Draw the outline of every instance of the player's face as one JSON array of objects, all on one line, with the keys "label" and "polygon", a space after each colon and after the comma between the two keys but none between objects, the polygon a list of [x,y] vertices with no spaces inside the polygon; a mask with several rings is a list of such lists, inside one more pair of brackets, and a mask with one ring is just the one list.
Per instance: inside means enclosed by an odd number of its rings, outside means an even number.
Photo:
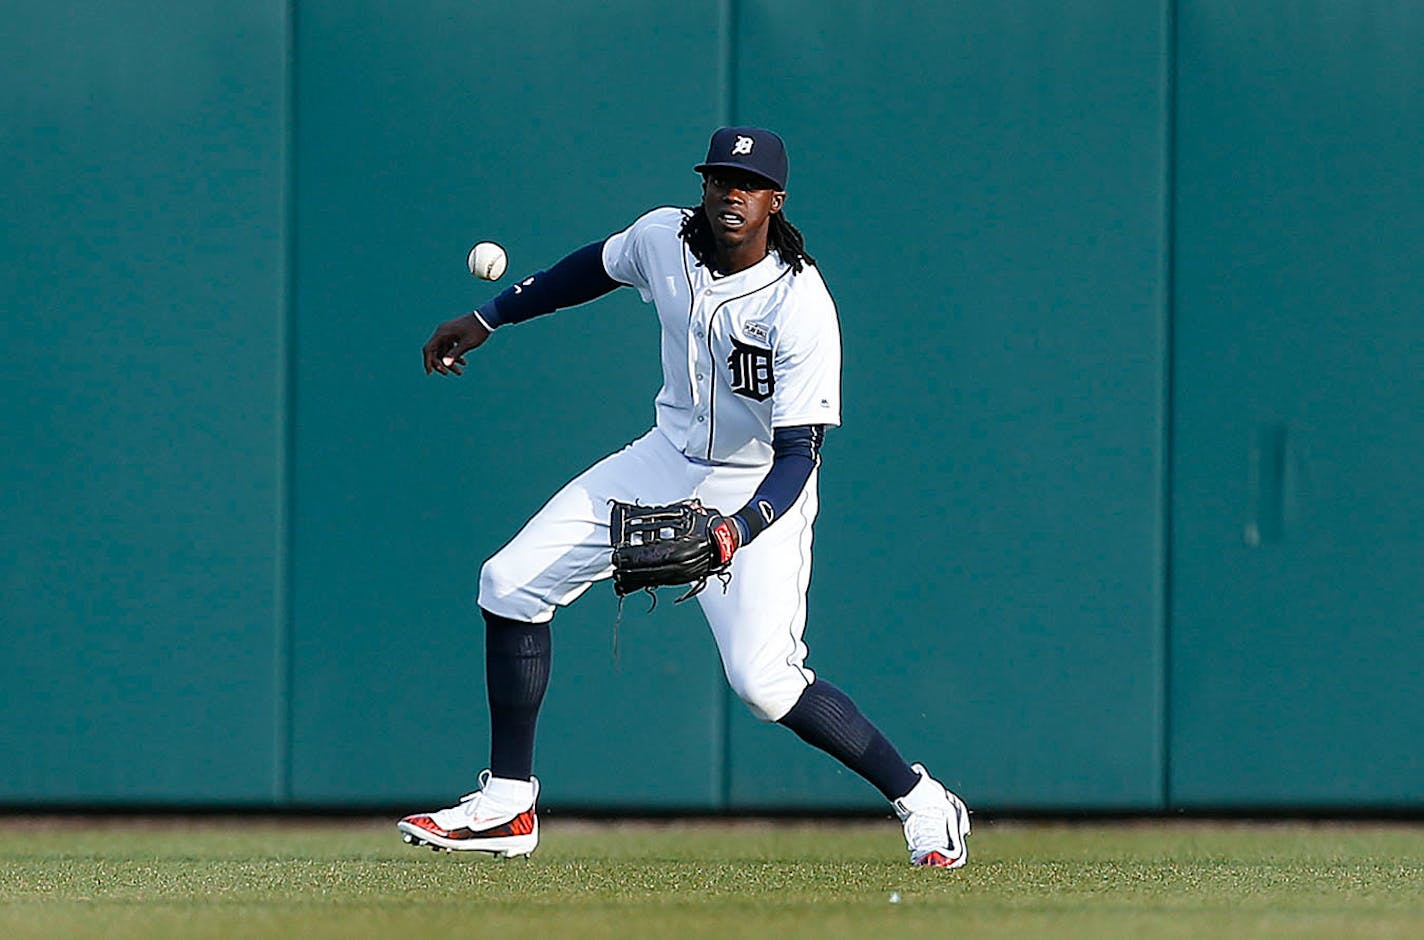
[{"label": "player's face", "polygon": [[774,184],[760,176],[737,169],[717,168],[704,173],[703,204],[715,241],[724,248],[733,250],[745,247],[759,247],[764,252],[770,217],[781,210],[786,194],[776,190]]}]

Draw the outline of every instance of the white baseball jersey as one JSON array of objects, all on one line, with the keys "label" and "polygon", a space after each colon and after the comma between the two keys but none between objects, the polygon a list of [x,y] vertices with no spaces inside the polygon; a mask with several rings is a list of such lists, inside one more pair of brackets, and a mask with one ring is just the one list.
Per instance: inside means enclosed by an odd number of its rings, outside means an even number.
[{"label": "white baseball jersey", "polygon": [[640,217],[632,226],[605,241],[603,266],[611,278],[637,288],[644,300],[655,303],[662,329],[662,362],[664,383],[656,399],[656,425],[690,460],[757,467],[771,462],[772,428],[800,425],[840,425],[840,334],[835,306],[815,266],[807,265],[797,274],[773,251],[751,268],[719,278],[697,262],[678,233],[688,210],[661,207]]},{"label": "white baseball jersey", "polygon": [[[655,303],[661,325],[664,383],[656,399],[656,427],[627,447],[605,458],[565,485],[481,570],[479,606],[497,615],[526,622],[546,622],[595,582],[612,576],[608,500],[661,504],[694,497],[722,512],[736,512],[752,497],[772,460],[772,430],[777,427],[840,423],[840,340],[836,309],[814,265],[795,273],[773,252],[748,270],[717,278],[694,260],[678,233],[686,210],[660,207],[605,242],[602,258],[606,273]],[[697,597],[714,635],[729,683],[756,716],[772,722],[785,715],[814,680],[803,639],[814,520],[818,509],[816,469],[793,505],[733,557],[728,584],[711,583]]]}]

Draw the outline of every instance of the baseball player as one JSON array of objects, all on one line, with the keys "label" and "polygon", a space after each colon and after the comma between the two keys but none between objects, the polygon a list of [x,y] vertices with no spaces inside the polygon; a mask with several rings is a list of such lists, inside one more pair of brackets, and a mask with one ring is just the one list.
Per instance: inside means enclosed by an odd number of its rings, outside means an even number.
[{"label": "baseball player", "polygon": [[718,512],[718,541],[731,578],[696,595],[717,644],[728,683],[758,718],[785,726],[868,780],[890,801],[902,822],[912,864],[946,868],[963,866],[971,821],[965,804],[918,764],[909,764],[844,693],[806,666],[805,623],[820,452],[826,428],[840,424],[840,339],[836,308],[800,233],[783,215],[789,166],[782,138],[764,128],[728,126],[713,133],[705,161],[694,167],[703,179],[699,206],[654,208],[626,229],[582,248],[503,292],[473,312],[439,325],[423,349],[425,372],[460,375],[468,354],[499,329],[630,286],[657,308],[664,382],[655,400],[656,425],[636,441],[592,466],[561,489],[481,570],[478,600],[486,625],[486,674],[492,738],[489,769],[480,775],[480,788],[444,810],[408,816],[397,823],[409,843],[511,856],[531,854],[538,842],[538,780],[532,774],[535,725],[550,672],[550,623],[555,611],[611,575],[609,501],[647,505],[693,499]]}]

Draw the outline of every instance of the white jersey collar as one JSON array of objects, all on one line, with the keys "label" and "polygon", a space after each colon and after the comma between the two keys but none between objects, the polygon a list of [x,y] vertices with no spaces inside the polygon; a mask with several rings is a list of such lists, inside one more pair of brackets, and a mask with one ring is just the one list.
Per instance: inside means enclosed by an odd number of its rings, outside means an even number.
[{"label": "white jersey collar", "polygon": [[758,290],[774,282],[781,277],[788,267],[782,260],[776,251],[769,249],[765,257],[750,267],[732,274],[721,276],[713,274],[710,267],[700,265],[684,245],[684,251],[688,253],[690,263],[701,268],[705,288],[712,288],[718,293],[738,294]]}]

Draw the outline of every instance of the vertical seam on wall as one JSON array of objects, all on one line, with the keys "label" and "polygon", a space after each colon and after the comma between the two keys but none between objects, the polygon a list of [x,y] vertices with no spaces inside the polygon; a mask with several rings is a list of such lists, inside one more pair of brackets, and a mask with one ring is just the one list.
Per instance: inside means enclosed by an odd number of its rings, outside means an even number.
[{"label": "vertical seam on wall", "polygon": [[1173,724],[1172,691],[1172,573],[1174,426],[1175,275],[1176,231],[1175,223],[1177,131],[1178,0],[1165,0],[1164,44],[1163,217],[1162,283],[1163,287],[1163,347],[1160,360],[1163,364],[1161,417],[1162,480],[1161,501],[1161,544],[1160,548],[1162,672],[1160,686],[1162,723],[1160,744],[1161,762],[1160,800],[1164,811],[1172,808],[1172,737]]},{"label": "vertical seam on wall", "polygon": [[722,0],[719,9],[719,53],[718,74],[720,99],[718,120],[723,126],[732,125],[735,121],[737,87],[736,80],[737,52],[737,25],[739,0]]},{"label": "vertical seam on wall", "polygon": [[286,804],[291,800],[292,644],[293,539],[292,520],[294,513],[295,396],[296,216],[296,113],[296,52],[297,0],[287,0],[285,12],[283,133],[281,217],[283,245],[281,255],[282,273],[278,336],[277,391],[278,428],[276,501],[274,629],[274,701],[273,706],[274,746],[273,797],[278,804]]},{"label": "vertical seam on wall", "polygon": [[[719,54],[718,73],[720,98],[718,119],[721,126],[730,126],[736,123],[737,24],[740,0],[723,0],[719,5]],[[719,666],[716,680],[721,688],[721,694],[714,700],[719,703],[720,713],[717,717],[717,756],[720,767],[720,791],[718,795],[719,808],[726,810],[731,808],[732,794],[732,753],[731,742],[732,690],[723,677]]]}]

